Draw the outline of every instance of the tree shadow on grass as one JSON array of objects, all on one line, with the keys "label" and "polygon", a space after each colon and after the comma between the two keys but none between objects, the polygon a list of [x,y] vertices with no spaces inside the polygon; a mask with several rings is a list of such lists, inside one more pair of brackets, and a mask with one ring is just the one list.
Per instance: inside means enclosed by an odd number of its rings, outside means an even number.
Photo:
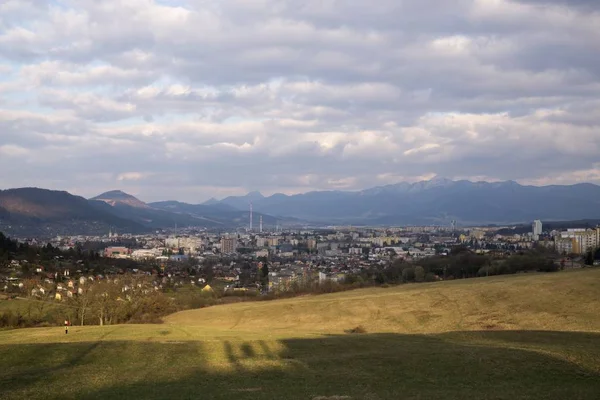
[{"label": "tree shadow on grass", "polygon": [[[0,346],[0,355],[16,352],[21,357],[12,357],[10,361],[18,367],[0,372],[0,398],[45,398],[65,396],[64,385],[76,388],[65,394],[82,399],[180,398],[223,399],[312,399],[319,396],[349,396],[353,399],[454,399],[475,398],[498,399],[597,399],[600,392],[600,334],[575,332],[495,331],[491,332],[458,332],[436,335],[369,334],[329,336],[321,338],[283,340],[279,342],[257,341],[190,342],[173,344],[140,342],[103,342],[102,347],[77,358],[87,348],[80,344]],[[35,368],[36,353],[45,346],[53,346],[55,352],[67,352],[74,357],[58,366],[61,373],[48,373],[48,368]],[[94,376],[93,385],[87,380]]]},{"label": "tree shadow on grass", "polygon": [[16,383],[9,377],[5,379],[4,374],[0,373],[0,395],[5,387],[13,387],[18,384],[25,385],[33,385],[38,380],[51,373],[58,373],[84,364],[87,357],[94,352],[105,343],[113,343],[102,341],[115,330],[110,330],[101,335],[98,341],[92,342],[81,342],[65,344],[65,352],[57,351],[56,346],[60,346],[60,344],[52,344],[40,345],[34,344],[12,345],[6,345],[0,346],[0,366],[3,366],[3,360],[10,360],[14,356],[21,358],[29,361],[21,374],[18,375],[19,378]]}]

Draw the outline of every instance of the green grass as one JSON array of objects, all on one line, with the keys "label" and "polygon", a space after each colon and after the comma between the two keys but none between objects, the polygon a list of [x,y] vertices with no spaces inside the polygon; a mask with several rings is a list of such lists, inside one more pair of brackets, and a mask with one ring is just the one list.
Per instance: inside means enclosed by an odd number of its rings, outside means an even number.
[{"label": "green grass", "polygon": [[[320,398],[387,399],[597,399],[600,389],[600,269],[542,275],[525,275],[364,290],[270,302],[245,303],[181,312],[168,317],[162,325],[126,325],[102,327],[72,327],[68,336],[61,327],[0,331],[0,398],[5,399],[98,399],[168,398],[187,399],[309,399]],[[366,334],[347,334],[343,332],[361,325]]]},{"label": "green grass", "polygon": [[0,299],[0,314],[7,312],[14,314],[18,314],[23,316],[30,320],[50,321],[54,319],[59,320],[64,314],[67,305],[56,302],[52,300],[44,301],[34,299],[20,298],[16,299]]}]

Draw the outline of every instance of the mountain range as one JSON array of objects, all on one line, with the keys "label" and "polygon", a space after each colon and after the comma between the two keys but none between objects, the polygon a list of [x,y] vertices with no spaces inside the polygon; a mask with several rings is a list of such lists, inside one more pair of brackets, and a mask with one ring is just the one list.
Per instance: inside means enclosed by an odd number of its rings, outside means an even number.
[{"label": "mountain range", "polygon": [[212,199],[202,204],[191,204],[175,201],[146,203],[122,191],[110,191],[90,199],[72,195],[66,192],[34,188],[0,190],[0,230],[14,235],[99,234],[114,228],[121,232],[138,233],[173,227],[199,227],[211,229],[229,229],[248,225],[249,205],[253,204],[255,227],[261,217],[265,226],[273,226],[278,223],[323,225],[334,224],[373,225],[447,225],[454,220],[460,225],[506,224],[529,222],[537,218],[548,221],[600,219],[600,186],[586,183],[566,186],[524,186],[512,181],[491,183],[487,182],[454,181],[436,177],[429,181],[382,186],[359,191],[318,191],[295,195],[275,194],[267,197],[256,191],[243,196],[228,197],[221,200]]},{"label": "mountain range", "polygon": [[145,227],[131,220],[119,216],[111,212],[110,206],[99,207],[85,198],[73,195],[64,191],[56,191],[34,188],[22,188],[18,189],[0,190],[0,231],[13,235],[32,236],[39,236],[43,237],[76,233],[96,234],[107,232],[113,227],[117,227],[123,231],[135,233],[143,232]]},{"label": "mountain range", "polygon": [[447,224],[454,220],[463,225],[520,223],[536,219],[553,220],[572,220],[590,218],[600,218],[600,186],[586,183],[566,186],[523,186],[513,181],[499,182],[472,182],[464,180],[454,181],[438,177],[431,180],[414,183],[402,183],[372,188],[360,191],[319,191],[293,195],[275,194],[266,198],[256,191],[240,197],[228,197],[215,204],[223,204],[238,208],[246,207],[249,202],[253,203],[254,210],[272,215],[282,215],[315,222],[364,225]]},{"label": "mountain range", "polygon": [[[227,229],[248,225],[249,213],[224,204],[206,205],[193,205],[172,201],[153,203],[148,204],[122,191],[110,191],[90,199],[73,195],[63,191],[57,191],[35,188],[21,188],[0,191],[0,231],[19,236],[49,236],[75,234],[87,234],[94,235],[107,233],[111,230],[126,233],[141,233],[153,231],[157,229],[191,227],[218,229]],[[276,221],[274,217],[255,213],[256,220],[262,217],[264,223],[274,225]]]}]

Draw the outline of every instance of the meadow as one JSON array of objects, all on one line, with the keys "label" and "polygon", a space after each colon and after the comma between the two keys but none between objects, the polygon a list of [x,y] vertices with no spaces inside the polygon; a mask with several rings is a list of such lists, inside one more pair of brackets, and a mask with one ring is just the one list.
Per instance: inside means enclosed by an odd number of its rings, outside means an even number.
[{"label": "meadow", "polygon": [[166,317],[163,324],[72,327],[66,336],[63,328],[38,328],[0,331],[0,399],[43,399],[54,398],[101,399],[162,398],[196,399],[516,399],[597,399],[600,392],[600,269],[585,269],[551,274],[527,274],[367,289],[265,302],[239,303],[181,312]]}]

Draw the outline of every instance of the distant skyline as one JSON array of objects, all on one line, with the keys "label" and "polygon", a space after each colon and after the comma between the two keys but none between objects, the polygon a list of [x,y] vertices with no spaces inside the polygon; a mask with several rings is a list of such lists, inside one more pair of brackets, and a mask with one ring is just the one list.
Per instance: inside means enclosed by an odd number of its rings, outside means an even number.
[{"label": "distant skyline", "polygon": [[192,203],[255,191],[291,194],[319,190],[356,190],[401,182],[428,180],[437,175],[456,180],[514,181],[532,185],[600,183],[600,3],[595,0],[421,0],[417,1],[311,0],[300,2],[289,0],[4,0],[0,6],[0,188],[33,186],[67,191],[88,198],[116,188],[148,201],[177,200]]}]

